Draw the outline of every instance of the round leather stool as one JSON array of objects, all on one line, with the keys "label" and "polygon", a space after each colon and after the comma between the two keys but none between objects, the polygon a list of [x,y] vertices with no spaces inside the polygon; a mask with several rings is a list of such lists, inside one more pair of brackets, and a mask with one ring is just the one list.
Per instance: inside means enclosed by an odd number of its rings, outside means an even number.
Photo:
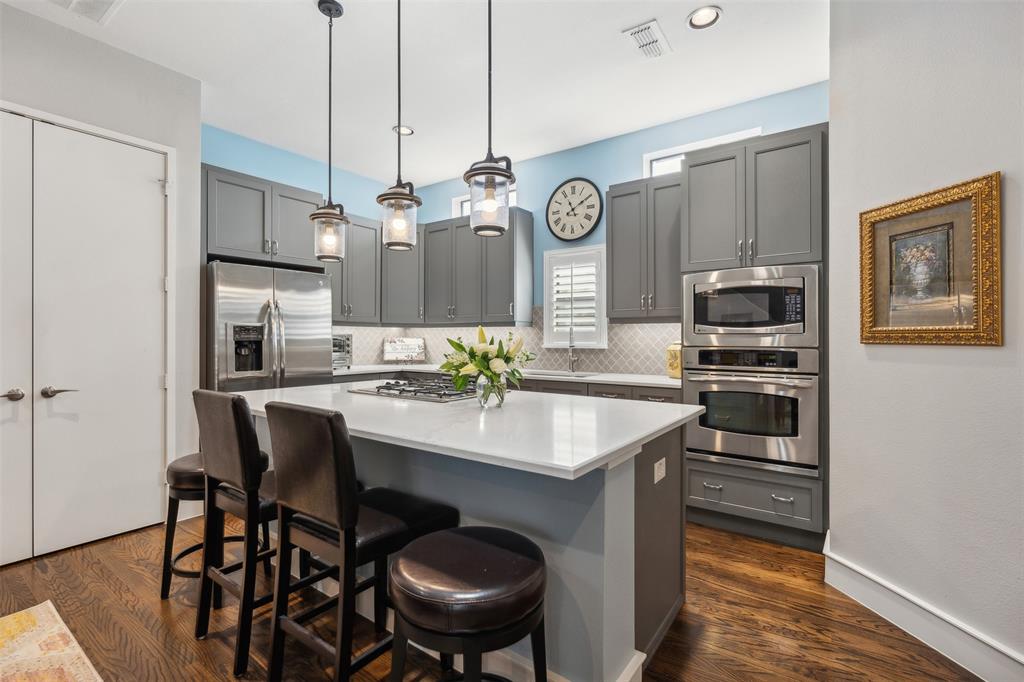
[{"label": "round leather stool", "polygon": [[482,654],[509,646],[529,634],[531,638],[535,681],[546,680],[546,658],[543,621],[546,571],[543,553],[535,543],[521,534],[495,527],[468,526],[433,533],[413,541],[394,556],[389,573],[390,596],[395,612],[394,649],[392,655],[391,682],[399,682],[403,676],[407,642],[411,641],[441,653],[444,671],[451,670],[452,654],[463,654],[463,679],[469,682],[506,679],[481,671]]},{"label": "round leather stool", "polygon": [[[180,577],[195,578],[199,577],[199,571],[180,568],[177,565],[183,558],[202,549],[203,543],[193,544],[172,556],[178,511],[180,501],[204,501],[205,477],[201,455],[197,452],[176,459],[169,463],[166,469],[166,479],[168,486],[168,504],[160,595],[162,600],[168,598],[172,573]],[[242,536],[225,537],[225,541],[243,541]],[[264,528],[264,541],[269,542],[268,528]]]}]

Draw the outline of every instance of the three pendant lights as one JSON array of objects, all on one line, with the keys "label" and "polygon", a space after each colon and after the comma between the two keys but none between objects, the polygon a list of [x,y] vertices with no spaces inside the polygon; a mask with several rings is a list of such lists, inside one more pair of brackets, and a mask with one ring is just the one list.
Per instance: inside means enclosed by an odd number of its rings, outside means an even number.
[{"label": "three pendant lights", "polygon": [[[495,157],[492,150],[492,97],[491,0],[487,0],[488,12],[488,144],[485,158],[472,164],[463,177],[469,188],[471,209],[470,224],[474,233],[481,236],[501,236],[506,232],[509,221],[509,190],[515,180],[510,159],[505,156]],[[413,182],[403,181],[401,171],[401,146],[403,136],[413,135],[413,130],[402,123],[401,110],[401,0],[397,0],[397,123],[392,129],[397,135],[397,176],[395,184],[375,198],[381,208],[383,245],[390,250],[409,251],[417,244],[417,211],[423,202],[416,194]],[[322,261],[341,261],[345,255],[345,231],[350,222],[345,215],[343,205],[333,203],[331,178],[332,110],[332,84],[333,20],[343,15],[343,8],[337,0],[318,0],[318,9],[329,19],[328,96],[328,196],[325,204],[309,215],[314,224],[316,257]]]}]

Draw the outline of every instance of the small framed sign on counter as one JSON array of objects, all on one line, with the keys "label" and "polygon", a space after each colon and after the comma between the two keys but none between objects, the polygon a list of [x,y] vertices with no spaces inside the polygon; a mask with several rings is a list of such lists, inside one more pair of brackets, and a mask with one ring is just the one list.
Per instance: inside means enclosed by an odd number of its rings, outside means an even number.
[{"label": "small framed sign on counter", "polygon": [[422,362],[426,361],[425,350],[425,339],[420,337],[392,337],[383,339],[383,362]]}]

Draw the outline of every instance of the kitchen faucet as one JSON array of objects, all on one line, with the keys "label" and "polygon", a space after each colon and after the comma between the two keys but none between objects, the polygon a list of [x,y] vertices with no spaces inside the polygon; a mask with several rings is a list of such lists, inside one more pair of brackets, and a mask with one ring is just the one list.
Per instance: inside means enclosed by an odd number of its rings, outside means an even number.
[{"label": "kitchen faucet", "polygon": [[571,374],[575,373],[576,366],[580,358],[574,354],[575,348],[573,336],[573,327],[571,324],[569,328],[568,354],[569,368],[570,375]]}]

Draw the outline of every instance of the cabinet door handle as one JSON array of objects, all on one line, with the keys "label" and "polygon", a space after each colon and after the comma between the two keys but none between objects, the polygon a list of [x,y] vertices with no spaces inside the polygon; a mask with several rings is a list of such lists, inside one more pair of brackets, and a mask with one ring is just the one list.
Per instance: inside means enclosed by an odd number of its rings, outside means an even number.
[{"label": "cabinet door handle", "polygon": [[753,264],[754,250],[754,239],[750,238],[748,241],[748,264]]},{"label": "cabinet door handle", "polygon": [[654,294],[648,294],[648,300],[647,304],[648,306],[648,310],[654,310],[655,306],[654,301]]},{"label": "cabinet door handle", "polygon": [[264,253],[266,253],[270,254],[271,252],[271,241],[270,239],[266,239],[264,240],[263,249]]},{"label": "cabinet door handle", "polygon": [[514,315],[513,306],[514,308],[514,302],[510,302],[509,305],[509,315],[512,316]]},{"label": "cabinet door handle", "polygon": [[642,310],[646,310],[646,305],[645,303],[646,295],[641,295],[640,302],[641,311]]},{"label": "cabinet door handle", "polygon": [[737,260],[742,264],[744,259],[743,256],[744,256],[743,245],[743,239],[737,241]]},{"label": "cabinet door handle", "polygon": [[794,497],[781,497],[773,493],[771,495],[771,499],[778,502],[787,503],[794,503]]},{"label": "cabinet door handle", "polygon": [[717,485],[709,483],[705,481],[703,483],[703,487],[709,489],[719,491],[723,489],[723,486],[720,484]]},{"label": "cabinet door handle", "polygon": [[271,255],[278,255],[279,251],[279,243],[276,239],[271,241]]}]

